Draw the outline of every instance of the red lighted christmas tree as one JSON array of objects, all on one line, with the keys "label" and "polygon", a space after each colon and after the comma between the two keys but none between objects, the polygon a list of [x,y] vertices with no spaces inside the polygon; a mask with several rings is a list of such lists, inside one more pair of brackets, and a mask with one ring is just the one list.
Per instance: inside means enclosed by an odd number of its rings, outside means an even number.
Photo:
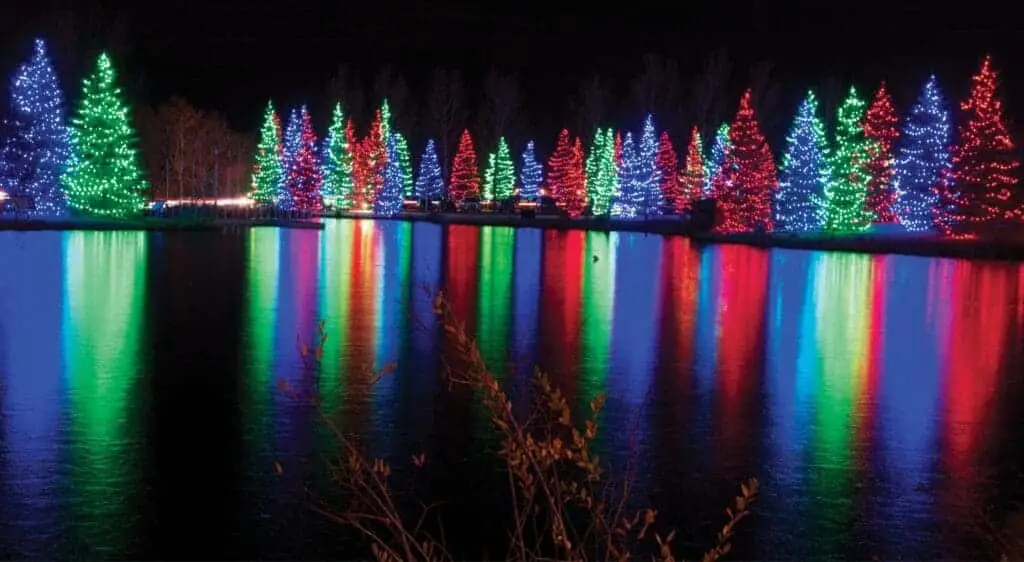
[{"label": "red lighted christmas tree", "polygon": [[577,137],[572,147],[564,179],[560,185],[560,190],[557,195],[558,206],[563,209],[572,217],[580,216],[584,212],[587,203],[584,148],[581,139]]},{"label": "red lighted christmas tree", "polygon": [[367,194],[366,187],[368,183],[368,159],[364,149],[363,143],[358,140],[356,133],[354,124],[350,118],[346,123],[345,130],[346,141],[351,148],[353,160],[352,173],[353,195],[353,208],[367,210],[372,202]]},{"label": "red lighted christmas tree", "polygon": [[682,209],[683,199],[678,170],[678,158],[667,131],[663,131],[659,138],[658,148],[655,159],[655,165],[660,174],[659,187],[664,201],[678,213]]},{"label": "red lighted christmas tree", "polygon": [[771,205],[778,184],[775,163],[769,146],[757,123],[751,100],[751,93],[748,88],[741,99],[739,109],[729,131],[731,149],[728,154],[724,171],[716,180],[713,187],[721,214],[721,220],[715,229],[720,232],[771,231],[773,227]]},{"label": "red lighted christmas tree", "polygon": [[563,206],[563,199],[569,196],[572,186],[573,165],[574,155],[573,146],[567,129],[562,129],[557,138],[555,149],[548,161],[548,169],[545,175],[545,192],[554,199],[559,206]]},{"label": "red lighted christmas tree", "polygon": [[289,168],[286,183],[291,194],[295,209],[306,211],[314,211],[322,208],[321,188],[322,180],[321,169],[318,162],[317,153],[317,141],[308,112],[303,112],[300,144],[292,164]]},{"label": "red lighted christmas tree", "polygon": [[472,197],[480,197],[480,178],[477,161],[472,139],[468,130],[464,130],[461,136],[459,146],[454,158],[449,186],[449,198],[456,206],[465,199]]},{"label": "red lighted christmas tree", "polygon": [[703,150],[701,138],[698,127],[693,126],[685,160],[685,166],[679,175],[680,196],[676,203],[675,209],[676,213],[689,209],[693,201],[701,197],[705,178],[705,172],[703,158]]},{"label": "red lighted christmas tree", "polygon": [[1024,195],[1019,188],[1018,161],[1015,156],[1015,146],[1004,125],[1001,104],[996,94],[997,75],[991,66],[991,57],[986,57],[978,74],[972,78],[972,87],[969,99],[960,104],[965,118],[959,130],[959,140],[953,152],[954,179],[958,206],[956,213],[959,224],[957,230],[967,233],[976,231],[986,221],[1024,218]]},{"label": "red lighted christmas tree", "polygon": [[616,132],[615,138],[614,153],[615,162],[617,170],[622,168],[622,141],[621,132]]},{"label": "red lighted christmas tree", "polygon": [[894,172],[893,165],[894,161],[893,152],[895,143],[899,136],[898,121],[890,96],[883,81],[865,115],[863,126],[866,137],[872,141],[868,166],[869,182],[866,202],[869,210],[875,215],[875,223],[894,223],[897,219],[893,207],[896,200],[896,195],[893,183]]}]

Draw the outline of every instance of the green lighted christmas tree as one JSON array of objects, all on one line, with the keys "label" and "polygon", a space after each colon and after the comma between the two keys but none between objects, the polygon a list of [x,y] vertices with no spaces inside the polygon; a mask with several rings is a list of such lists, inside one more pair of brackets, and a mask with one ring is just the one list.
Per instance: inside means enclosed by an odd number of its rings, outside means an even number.
[{"label": "green lighted christmas tree", "polygon": [[400,133],[396,131],[394,134],[403,191],[404,198],[412,198],[415,196],[414,191],[414,182],[408,143],[405,137]]},{"label": "green lighted christmas tree", "polygon": [[869,167],[873,153],[872,143],[866,136],[862,124],[865,114],[866,104],[857,94],[855,88],[851,87],[849,94],[838,110],[838,121],[835,135],[836,149],[832,160],[833,180],[827,189],[825,214],[827,231],[836,232],[853,232],[865,230],[872,223],[873,215],[867,208],[868,187],[871,181]]},{"label": "green lighted christmas tree", "polygon": [[[339,102],[334,108],[322,159],[323,171],[323,180],[322,193],[325,206],[336,209],[350,209],[354,204],[353,161],[352,148],[349,144],[345,130],[346,120]],[[264,138],[267,133],[265,124],[264,129]],[[261,141],[261,155],[264,141]]]},{"label": "green lighted christmas tree", "polygon": [[115,83],[115,74],[109,56],[104,53],[98,58],[96,70],[83,81],[83,91],[77,114],[71,125],[72,153],[68,168],[62,178],[70,206],[83,214],[110,217],[126,217],[140,214],[144,208],[147,185],[140,166],[135,136],[129,121],[129,109]]},{"label": "green lighted christmas tree", "polygon": [[616,163],[616,136],[613,129],[599,129],[596,133],[586,160],[586,190],[591,206],[592,214],[599,216],[607,215],[610,211],[611,201],[617,190],[618,169]]},{"label": "green lighted christmas tree", "polygon": [[515,187],[515,170],[513,161],[509,147],[503,136],[498,140],[498,149],[496,154],[494,184],[494,198],[499,201],[503,201],[512,199]]},{"label": "green lighted christmas tree", "polygon": [[482,182],[482,199],[486,201],[493,201],[494,199],[496,170],[497,164],[496,154],[492,152],[488,154],[487,161]]},{"label": "green lighted christmas tree", "polygon": [[281,137],[281,127],[272,102],[268,102],[255,159],[251,197],[257,204],[270,206],[274,204],[274,199],[283,178],[283,169],[281,165],[281,156],[283,149]]}]

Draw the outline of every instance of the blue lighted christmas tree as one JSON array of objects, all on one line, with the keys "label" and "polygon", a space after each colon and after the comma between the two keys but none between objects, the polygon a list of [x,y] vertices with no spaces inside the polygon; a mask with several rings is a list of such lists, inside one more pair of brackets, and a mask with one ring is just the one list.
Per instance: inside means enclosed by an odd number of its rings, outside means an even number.
[{"label": "blue lighted christmas tree", "polygon": [[374,201],[374,211],[376,215],[389,217],[397,215],[401,210],[403,202],[403,173],[399,155],[397,135],[393,133],[388,135],[386,146],[387,156],[382,187]]},{"label": "blue lighted christmas tree", "polygon": [[60,178],[67,165],[70,152],[70,141],[62,92],[44,42],[37,38],[31,59],[19,68],[11,85],[12,117],[8,125],[8,137],[0,155],[0,186],[13,195],[32,197],[35,209],[33,215],[43,217],[60,216],[66,212],[67,204]]},{"label": "blue lighted christmas tree", "polygon": [[951,157],[950,153],[951,129],[945,104],[934,75],[929,79],[907,118],[898,144],[899,148],[895,164],[896,213],[900,222],[909,231],[924,231],[932,229],[943,210],[936,207],[949,175]]},{"label": "blue lighted christmas tree", "polygon": [[783,158],[780,183],[774,201],[775,223],[776,229],[787,232],[811,232],[821,230],[823,226],[823,205],[831,175],[828,152],[823,124],[817,115],[818,102],[813,92],[809,92],[801,104],[787,139],[787,149]]},{"label": "blue lighted christmas tree", "polygon": [[543,180],[543,169],[536,156],[534,143],[531,139],[527,144],[522,156],[521,184],[520,195],[523,200],[536,200],[540,186]]},{"label": "blue lighted christmas tree", "polygon": [[282,181],[275,199],[280,209],[288,210],[294,207],[291,191],[286,181],[291,171],[294,160],[302,144],[302,114],[306,112],[305,106],[300,110],[292,108],[283,136],[283,148],[281,159]]},{"label": "blue lighted christmas tree", "polygon": [[716,132],[710,155],[707,161],[706,176],[706,181],[704,185],[704,196],[707,197],[711,196],[713,183],[721,173],[724,164],[729,150],[730,140],[729,131],[730,127],[728,123],[722,123]]},{"label": "blue lighted christmas tree", "polygon": [[612,208],[612,215],[621,218],[632,218],[659,214],[662,201],[660,186],[660,172],[655,162],[658,148],[658,139],[652,116],[648,115],[644,122],[639,144],[634,142],[631,134],[627,133],[622,150],[622,165],[619,172],[620,188]]},{"label": "blue lighted christmas tree", "polygon": [[439,199],[443,196],[444,190],[444,184],[442,176],[442,170],[436,150],[434,139],[429,139],[424,150],[423,155],[420,161],[419,173],[415,183],[415,193],[418,198],[429,200]]}]

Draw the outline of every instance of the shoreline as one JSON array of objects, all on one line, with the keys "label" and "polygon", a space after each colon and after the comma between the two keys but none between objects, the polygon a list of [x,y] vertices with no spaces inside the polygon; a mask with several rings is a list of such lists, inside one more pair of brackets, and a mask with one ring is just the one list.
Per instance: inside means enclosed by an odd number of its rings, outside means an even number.
[{"label": "shoreline", "polygon": [[[403,212],[393,217],[377,217],[367,213],[342,212],[325,218],[361,220],[419,222],[442,225],[499,226],[563,231],[574,230],[609,232],[628,232],[674,236],[688,236],[696,245],[719,244],[736,244],[765,249],[773,248],[816,251],[903,255],[991,261],[1024,261],[1024,241],[967,240],[945,239],[934,236],[887,232],[864,233],[849,235],[806,235],[775,233],[716,234],[691,232],[688,223],[676,217],[661,217],[635,221],[588,217],[571,219],[555,216],[524,218],[518,214],[508,215]],[[148,218],[124,220],[82,218],[57,220],[0,220],[0,231],[210,231],[251,228],[278,228],[324,230],[325,224],[321,219],[235,218]]]}]

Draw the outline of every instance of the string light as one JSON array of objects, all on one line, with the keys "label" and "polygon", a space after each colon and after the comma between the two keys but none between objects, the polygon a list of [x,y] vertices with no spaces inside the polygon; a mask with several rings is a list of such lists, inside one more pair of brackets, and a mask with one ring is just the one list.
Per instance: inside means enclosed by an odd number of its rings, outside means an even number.
[{"label": "string light", "polygon": [[115,81],[115,73],[109,56],[104,52],[98,59],[95,70],[84,80],[82,97],[76,117],[71,124],[72,152],[67,170],[62,178],[70,206],[82,214],[110,217],[126,217],[140,214],[144,210],[147,184],[141,171],[134,132],[129,124],[129,110]]},{"label": "string light", "polygon": [[476,155],[472,139],[468,130],[464,130],[460,138],[460,142],[453,162],[451,179],[449,187],[449,199],[457,205],[468,198],[479,197],[481,181],[478,168]]},{"label": "string light", "polygon": [[723,165],[713,187],[715,197],[721,210],[722,221],[715,229],[720,232],[771,231],[773,227],[771,208],[777,186],[776,169],[769,145],[759,128],[751,101],[751,93],[749,89],[742,96],[737,114],[729,130],[729,145]]},{"label": "string light", "polygon": [[706,180],[707,175],[704,167],[702,142],[698,127],[694,126],[691,131],[684,168],[680,173],[678,181],[680,186],[680,197],[676,200],[675,213],[682,213],[690,208],[693,201],[701,197]]},{"label": "string light", "polygon": [[838,122],[836,130],[836,150],[831,160],[833,177],[826,190],[825,227],[829,232],[855,232],[864,230],[870,226],[873,217],[867,208],[867,191],[871,178],[868,167],[872,152],[871,141],[866,138],[862,124],[866,105],[852,86],[849,93],[837,112]]},{"label": "string light", "polygon": [[444,186],[441,167],[437,154],[434,139],[429,139],[425,147],[420,163],[419,174],[416,180],[415,187],[416,196],[421,199],[432,200],[442,197],[444,190]]},{"label": "string light", "polygon": [[334,107],[322,158],[323,172],[323,197],[325,205],[330,208],[343,209],[351,209],[354,203],[353,164],[353,155],[345,131],[345,118],[340,102]]},{"label": "string light", "polygon": [[523,200],[532,201],[537,199],[540,187],[543,182],[543,169],[536,156],[534,143],[531,139],[527,144],[522,155],[521,184],[520,195]]},{"label": "string light", "polygon": [[661,197],[669,207],[678,213],[685,205],[681,187],[678,166],[678,158],[667,131],[663,131],[659,139],[655,160],[655,164],[660,178],[659,192]]},{"label": "string light", "polygon": [[302,211],[316,211],[322,208],[321,188],[322,184],[322,174],[316,148],[317,140],[308,111],[303,107],[301,111],[301,124],[298,148],[291,159],[291,165],[287,172],[286,183],[287,189],[291,197],[293,208]]},{"label": "string light", "polygon": [[388,217],[393,217],[401,211],[403,200],[403,173],[398,151],[398,133],[391,133],[386,144],[387,155],[382,186],[375,199],[373,209],[376,215]]},{"label": "string light", "polygon": [[814,232],[822,229],[824,222],[823,204],[832,173],[830,165],[824,127],[818,116],[818,101],[813,92],[808,92],[801,104],[787,138],[787,147],[782,162],[779,188],[775,198],[775,229],[786,232]]},{"label": "string light", "polygon": [[897,219],[893,208],[895,204],[894,175],[894,162],[893,151],[899,136],[898,119],[884,81],[880,86],[865,116],[864,123],[865,136],[872,141],[872,154],[867,168],[871,179],[868,186],[867,207],[874,214],[876,223],[894,223]]},{"label": "string light", "polygon": [[928,80],[906,120],[899,144],[899,152],[895,166],[895,188],[897,195],[896,212],[900,222],[909,232],[920,232],[932,229],[942,213],[938,207],[939,196],[945,189],[943,183],[948,177],[950,166],[949,144],[951,131],[945,104],[933,75]]}]

